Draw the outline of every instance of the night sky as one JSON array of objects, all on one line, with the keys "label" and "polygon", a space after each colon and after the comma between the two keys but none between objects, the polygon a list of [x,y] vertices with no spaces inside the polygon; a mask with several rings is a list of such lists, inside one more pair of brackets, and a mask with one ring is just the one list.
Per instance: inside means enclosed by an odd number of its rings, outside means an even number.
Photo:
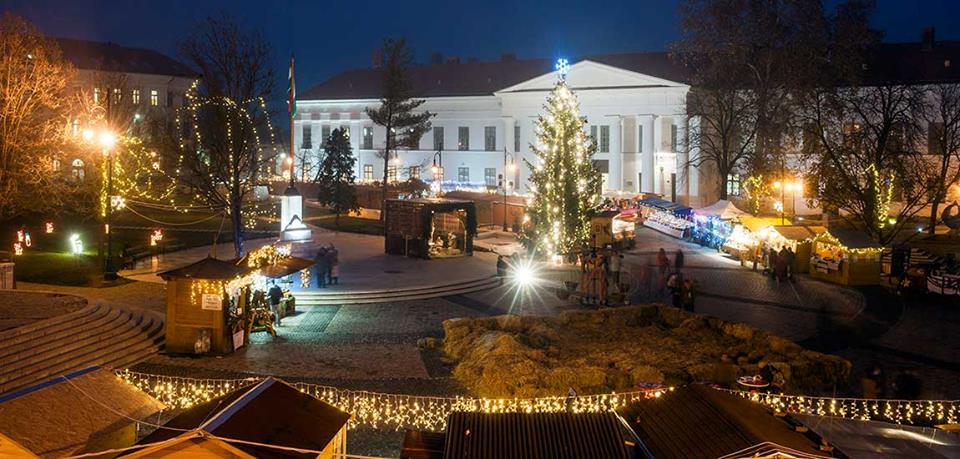
[{"label": "night sky", "polygon": [[[285,88],[286,62],[290,52],[296,53],[299,92],[341,71],[370,65],[370,53],[386,36],[405,36],[412,43],[418,62],[428,62],[431,52],[490,60],[510,51],[520,58],[567,57],[601,53],[661,50],[678,37],[677,0],[614,0],[583,2],[481,0],[468,2],[448,1],[366,1],[170,0],[164,1],[0,0],[1,7],[26,17],[46,33],[54,36],[116,42],[121,45],[154,48],[176,58],[176,42],[202,17],[226,11],[236,17],[245,27],[259,28],[274,48],[279,96]],[[879,0],[873,25],[886,31],[886,41],[918,41],[923,26],[935,26],[938,39],[960,39],[960,2],[948,0]]]}]

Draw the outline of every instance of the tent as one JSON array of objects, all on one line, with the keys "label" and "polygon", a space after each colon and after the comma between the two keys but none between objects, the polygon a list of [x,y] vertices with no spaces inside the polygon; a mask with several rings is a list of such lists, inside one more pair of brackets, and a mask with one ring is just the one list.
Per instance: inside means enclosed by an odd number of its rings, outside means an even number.
[{"label": "tent", "polygon": [[716,217],[722,220],[731,220],[748,214],[748,213],[739,209],[731,202],[727,200],[720,200],[711,205],[693,210],[694,214],[707,217]]}]

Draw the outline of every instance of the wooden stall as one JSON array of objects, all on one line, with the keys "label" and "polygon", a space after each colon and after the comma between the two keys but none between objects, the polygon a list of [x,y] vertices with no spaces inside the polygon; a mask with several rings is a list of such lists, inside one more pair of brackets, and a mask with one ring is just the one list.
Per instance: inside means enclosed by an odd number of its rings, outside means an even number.
[{"label": "wooden stall", "polygon": [[225,354],[233,351],[232,331],[228,325],[227,306],[229,300],[226,293],[227,283],[247,273],[248,269],[232,262],[209,257],[195,263],[159,274],[167,282],[166,333],[166,351],[174,353],[204,353]]},{"label": "wooden stall", "polygon": [[770,229],[768,240],[773,247],[778,249],[784,246],[789,246],[795,254],[792,270],[795,273],[808,273],[810,270],[810,260],[813,248],[813,242],[815,238],[827,232],[826,227],[818,226],[775,225]]},{"label": "wooden stall", "polygon": [[851,230],[830,230],[814,238],[810,263],[810,273],[811,277],[843,285],[870,285],[879,284],[881,279],[880,275],[881,265],[880,261],[882,248],[871,240],[865,233]]},{"label": "wooden stall", "polygon": [[477,232],[476,208],[474,202],[468,201],[435,198],[401,199],[387,200],[385,222],[385,253],[394,254],[430,259],[472,255],[473,240]]},{"label": "wooden stall", "polygon": [[601,248],[610,247],[620,250],[625,250],[633,247],[635,243],[635,223],[631,221],[621,218],[621,211],[615,210],[609,210],[600,212],[591,217],[591,226],[590,241],[591,247]]}]

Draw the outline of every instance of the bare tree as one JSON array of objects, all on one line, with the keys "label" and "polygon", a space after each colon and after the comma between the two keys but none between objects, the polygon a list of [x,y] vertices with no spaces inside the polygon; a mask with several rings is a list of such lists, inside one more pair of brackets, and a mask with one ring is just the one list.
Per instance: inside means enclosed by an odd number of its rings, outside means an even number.
[{"label": "bare tree", "polygon": [[28,210],[37,210],[56,194],[55,158],[52,153],[58,150],[63,141],[65,128],[63,91],[73,72],[72,67],[63,61],[60,50],[55,42],[45,37],[31,24],[22,18],[6,12],[0,20],[0,217],[10,216]]},{"label": "bare tree", "polygon": [[756,176],[770,174],[776,163],[774,156],[788,151],[791,130],[795,128],[791,94],[796,88],[812,84],[819,50],[826,41],[826,22],[820,2],[812,0],[689,0],[681,5],[682,38],[674,47],[675,57],[694,70],[694,79],[688,102],[688,115],[700,117],[700,128],[690,132],[690,143],[699,147],[699,156],[689,159],[688,167],[714,166],[718,173],[717,187],[721,199],[728,198],[725,183],[729,174],[743,172]]},{"label": "bare tree", "polygon": [[[384,147],[380,154],[384,162],[382,193],[383,210],[387,198],[389,183],[388,171],[390,167],[391,155],[399,148],[416,148],[421,138],[431,127],[430,118],[434,115],[427,111],[415,112],[425,101],[421,99],[414,99],[414,91],[409,72],[412,61],[412,53],[406,44],[405,39],[385,39],[381,52],[384,59],[382,74],[382,91],[379,108],[366,108],[366,113],[373,122],[385,127],[385,140]],[[381,211],[381,220],[385,214]]]},{"label": "bare tree", "polygon": [[275,152],[265,151],[264,143],[274,144],[265,101],[273,91],[274,77],[269,46],[258,32],[242,30],[230,17],[223,16],[202,20],[178,47],[185,59],[201,71],[203,78],[188,94],[188,100],[178,115],[180,134],[186,133],[181,144],[181,180],[204,204],[227,213],[231,222],[235,255],[240,256],[243,252],[244,212],[250,216],[256,205],[253,193],[259,172],[269,163],[275,162]]},{"label": "bare tree", "polygon": [[939,84],[928,87],[927,98],[928,105],[924,111],[926,123],[928,127],[927,158],[930,167],[926,169],[930,191],[930,211],[928,232],[932,235],[939,220],[938,214],[940,205],[947,199],[951,184],[960,182],[960,84]]}]

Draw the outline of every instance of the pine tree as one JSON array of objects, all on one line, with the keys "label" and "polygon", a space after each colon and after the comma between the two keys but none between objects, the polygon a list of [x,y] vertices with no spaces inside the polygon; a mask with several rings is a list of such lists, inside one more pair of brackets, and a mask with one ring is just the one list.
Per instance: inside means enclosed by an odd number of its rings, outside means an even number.
[{"label": "pine tree", "polygon": [[580,116],[578,103],[575,95],[561,79],[547,98],[546,115],[541,115],[536,124],[536,132],[539,142],[532,148],[538,159],[537,165],[528,164],[533,170],[530,180],[533,198],[528,210],[532,224],[531,241],[535,250],[551,257],[558,255],[567,256],[587,243],[590,231],[590,215],[599,203],[600,174],[591,161],[597,145],[587,137],[585,130],[586,119]]},{"label": "pine tree", "polygon": [[335,212],[335,221],[338,226],[340,214],[359,209],[356,193],[353,184],[355,177],[353,168],[354,160],[348,134],[344,129],[339,128],[332,131],[324,146],[325,156],[320,165],[316,180],[318,184],[318,201],[330,207]]}]

